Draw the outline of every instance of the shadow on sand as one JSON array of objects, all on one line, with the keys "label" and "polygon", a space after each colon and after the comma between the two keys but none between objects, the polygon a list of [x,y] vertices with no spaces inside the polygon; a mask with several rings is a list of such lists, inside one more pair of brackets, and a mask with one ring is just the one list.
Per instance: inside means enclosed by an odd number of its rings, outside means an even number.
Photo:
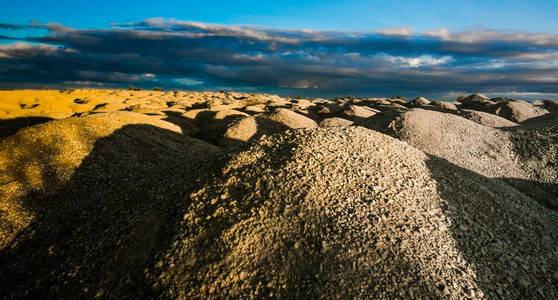
[{"label": "shadow on sand", "polygon": [[[159,286],[154,286],[157,270],[154,266],[171,248],[171,241],[181,229],[180,222],[192,204],[191,193],[223,176],[221,170],[232,152],[224,152],[205,143],[158,127],[143,125],[127,125],[113,132],[110,136],[98,139],[91,152],[74,172],[70,179],[52,194],[30,193],[20,200],[24,210],[35,216],[32,222],[15,236],[0,252],[0,298],[26,298],[33,299],[62,298],[67,299],[100,297],[138,299],[160,296]],[[223,224],[211,228],[217,236],[230,225]],[[54,184],[49,174],[43,173],[43,179]],[[212,246],[208,238],[208,245],[196,251],[205,251]],[[274,165],[279,168],[285,161],[278,160]],[[145,273],[148,269],[152,276],[148,278]]]},{"label": "shadow on sand", "polygon": [[0,119],[0,138],[8,136],[16,132],[20,129],[31,126],[47,122],[54,119],[46,117],[18,117],[20,118],[6,119]]},{"label": "shadow on sand", "polygon": [[75,171],[70,180],[49,196],[37,193],[27,195],[21,202],[25,210],[36,216],[31,224],[19,233],[0,253],[0,294],[5,298],[90,298],[105,292],[114,298],[143,298],[154,294],[151,284],[144,277],[143,270],[164,253],[179,221],[189,204],[189,194],[198,186],[210,179],[219,169],[219,155],[207,151],[208,147],[200,146],[194,141],[179,134],[149,125],[128,125],[96,141],[92,151]]}]

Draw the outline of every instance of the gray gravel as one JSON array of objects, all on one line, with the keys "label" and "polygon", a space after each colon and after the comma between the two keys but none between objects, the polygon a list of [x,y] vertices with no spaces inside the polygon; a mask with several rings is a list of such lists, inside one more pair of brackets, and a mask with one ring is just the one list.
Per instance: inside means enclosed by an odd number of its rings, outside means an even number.
[{"label": "gray gravel", "polygon": [[[41,298],[179,299],[204,298],[327,298],[558,299],[558,125],[556,115],[520,102],[472,94],[448,113],[436,106],[409,109],[405,100],[380,98],[292,99],[268,95],[205,93],[184,94],[172,107],[172,112],[149,106],[154,116],[127,112],[102,114],[54,121],[20,130],[0,140],[0,299]],[[522,123],[511,123],[489,113],[496,113]],[[364,113],[340,118],[348,110]],[[463,108],[479,109],[486,113],[467,111]]]}]

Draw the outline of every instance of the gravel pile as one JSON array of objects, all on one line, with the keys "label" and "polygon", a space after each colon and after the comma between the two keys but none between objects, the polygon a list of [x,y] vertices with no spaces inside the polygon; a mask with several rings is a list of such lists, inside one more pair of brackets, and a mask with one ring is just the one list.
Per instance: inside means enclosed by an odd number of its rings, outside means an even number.
[{"label": "gravel pile", "polygon": [[313,120],[305,116],[289,110],[283,108],[279,108],[269,115],[267,117],[272,120],[293,129],[304,128],[313,128],[318,127],[317,123]]},{"label": "gravel pile", "polygon": [[418,97],[414,99],[407,104],[410,107],[420,107],[429,105],[431,102],[427,99],[423,97]]},{"label": "gravel pile", "polygon": [[375,298],[479,298],[512,297],[553,298],[558,296],[557,283],[558,215],[502,182],[479,175],[421,151],[405,143],[371,130],[347,127],[302,130],[265,138],[245,152],[233,156],[211,183],[192,195],[193,205],[184,215],[172,247],[148,274],[167,298],[274,297]]},{"label": "gravel pile", "polygon": [[187,205],[183,200],[212,169],[203,168],[203,161],[212,159],[217,148],[204,142],[183,136],[176,126],[147,116],[131,113],[114,113],[54,121],[22,130],[0,143],[0,226],[0,298],[21,298],[34,299],[57,298],[70,299],[109,296],[113,298],[142,298],[154,296],[150,286],[145,285],[143,270],[161,250],[168,248],[168,241],[173,235],[172,224],[181,218],[181,208]]},{"label": "gravel pile", "polygon": [[495,108],[494,113],[505,118],[515,122],[522,122],[529,119],[549,113],[546,109],[535,106],[530,103],[526,101],[516,100],[508,100],[498,104]]},{"label": "gravel pile", "polygon": [[457,111],[459,115],[476,123],[487,126],[499,128],[500,127],[511,127],[518,126],[518,124],[509,120],[496,115],[480,111],[464,109]]},{"label": "gravel pile", "polygon": [[558,142],[557,133],[558,124],[552,120],[524,127],[511,127],[507,130],[503,130],[485,126],[455,115],[420,109],[413,109],[405,112],[392,112],[392,114],[383,114],[383,119],[373,120],[369,127],[389,134],[408,143],[429,154],[445,159],[458,166],[490,178],[501,178],[513,186],[547,206],[554,209],[558,208],[558,174],[557,170],[558,154],[557,148]]},{"label": "gravel pile", "polygon": [[[522,102],[474,94],[448,109],[439,103],[416,108],[400,99],[371,98],[297,99],[238,93],[157,93],[108,90],[94,97],[83,91],[82,117],[71,117],[17,130],[13,124],[0,143],[0,299],[82,298],[141,299],[240,298],[412,298],[475,299],[521,298],[558,299],[558,116]],[[128,108],[133,112],[97,113]],[[103,105],[107,94],[117,100]],[[516,123],[497,117],[495,113],[520,122]],[[76,98],[63,94],[73,106]]]}]

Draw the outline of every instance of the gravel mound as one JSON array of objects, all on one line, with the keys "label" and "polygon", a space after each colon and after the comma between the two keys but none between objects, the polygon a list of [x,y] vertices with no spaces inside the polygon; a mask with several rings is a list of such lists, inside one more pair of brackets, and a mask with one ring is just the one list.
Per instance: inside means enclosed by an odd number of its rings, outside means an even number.
[{"label": "gravel mound", "polygon": [[319,124],[320,127],[335,127],[348,126],[353,124],[353,122],[352,121],[341,118],[335,117],[330,117],[332,118],[327,118],[322,120]]},{"label": "gravel mound", "polygon": [[263,104],[259,104],[257,105],[250,105],[245,107],[244,110],[249,113],[264,113],[265,111],[265,105]]},{"label": "gravel mound", "polygon": [[344,109],[341,113],[341,117],[342,116],[348,119],[354,120],[360,118],[366,118],[370,117],[374,115],[380,111],[367,107],[368,106],[350,105],[348,107]]},{"label": "gravel mound", "polygon": [[223,137],[221,140],[221,144],[227,145],[230,144],[235,144],[249,141],[256,134],[258,130],[256,119],[250,116],[249,117],[245,117],[235,121],[228,125],[228,127],[223,135]]},{"label": "gravel mound", "polygon": [[407,105],[410,107],[420,107],[428,105],[431,103],[429,100],[423,97],[418,97],[410,101]]},{"label": "gravel mound", "polygon": [[168,238],[174,236],[170,229],[187,202],[179,201],[186,199],[198,181],[203,181],[209,170],[203,168],[203,161],[211,160],[217,149],[213,145],[178,134],[179,127],[152,117],[130,113],[114,113],[59,120],[21,130],[1,142],[0,163],[1,234],[0,239],[0,295],[4,298],[28,298],[33,299],[56,298],[90,298],[109,294],[113,298],[143,298],[153,294],[150,286],[145,285],[143,270],[161,250],[168,247]]},{"label": "gravel mound", "polygon": [[[467,119],[433,105],[421,109],[404,107],[404,100],[379,98],[294,99],[239,93],[149,93],[109,90],[90,95],[84,92],[66,99],[84,116],[50,121],[75,113],[71,110],[36,122],[32,119],[5,125],[9,129],[0,144],[0,299],[50,299],[115,298],[119,299],[262,298],[409,298],[458,299],[503,298],[558,299],[558,121],[556,113],[534,116],[512,127],[484,126],[507,123],[499,117],[475,112]],[[319,128],[309,116],[319,116],[321,127],[351,122],[333,117],[350,106],[378,109],[373,116],[355,118],[354,126]],[[458,108],[466,107],[468,101],[491,112],[513,100],[473,95]],[[117,99],[100,108],[123,109],[129,107],[140,112],[97,113],[107,95]],[[76,105],[76,97],[87,101]]]},{"label": "gravel mound", "polygon": [[496,105],[496,102],[490,100],[490,98],[482,94],[473,94],[461,100],[461,108],[465,108],[492,113],[493,111],[493,106]]},{"label": "gravel mound", "polygon": [[266,117],[274,121],[285,125],[292,129],[305,128],[313,128],[318,127],[317,123],[313,120],[300,114],[294,112],[284,108],[280,108],[271,114]]},{"label": "gravel mound", "polygon": [[476,172],[486,176],[497,177],[506,176],[519,176],[524,173],[517,165],[517,159],[513,153],[514,148],[506,132],[485,126],[455,115],[416,108],[402,113],[394,118],[385,131],[398,138],[430,154],[444,158],[459,166]]},{"label": "gravel mound", "polygon": [[200,130],[194,134],[194,137],[204,140],[213,144],[218,144],[218,143],[225,133],[227,129],[238,121],[250,116],[246,113],[234,110],[227,110],[215,111],[206,110],[196,113],[195,121]]},{"label": "gravel mound", "polygon": [[476,123],[487,126],[492,127],[509,127],[518,126],[518,124],[509,120],[496,115],[480,111],[464,109],[457,111],[459,115]]},{"label": "gravel mound", "polygon": [[[430,154],[445,159],[458,166],[490,178],[500,178],[551,208],[558,209],[558,182],[556,174],[557,168],[555,163],[558,158],[556,134],[551,132],[556,128],[556,121],[547,126],[534,126],[506,131],[481,125],[474,122],[455,115],[420,109],[414,109],[399,113],[383,117],[393,121],[379,120],[373,122],[371,128],[387,133],[404,141]],[[541,184],[546,187],[541,192]]]},{"label": "gravel mound", "polygon": [[[122,112],[118,113],[100,114],[53,121],[24,129],[0,142],[0,192],[2,216],[0,223],[0,248],[5,247],[7,242],[32,221],[34,217],[32,212],[36,203],[22,203],[21,199],[29,195],[51,195],[55,193],[68,182],[85,157],[89,155],[93,149],[97,140],[108,136],[126,126],[141,125],[147,125],[179,134],[181,131],[179,127],[156,118],[134,113]],[[181,142],[191,144],[199,148],[214,149],[209,145],[184,137]],[[137,142],[143,137],[134,135],[127,138],[133,142],[128,147],[142,147]]]},{"label": "gravel mound", "polygon": [[347,127],[297,131],[265,138],[248,150],[236,155],[223,167],[223,173],[193,196],[194,205],[183,217],[182,232],[175,237],[173,246],[158,263],[158,269],[148,271],[166,297],[177,298],[274,297],[287,298],[348,298],[352,297],[367,298],[411,297],[432,298],[557,297],[558,293],[551,275],[557,266],[558,215],[503,183],[473,173],[441,159],[428,155],[405,143],[365,128]]},{"label": "gravel mound", "polygon": [[528,102],[519,100],[509,100],[502,103],[498,104],[494,112],[498,115],[505,118],[515,122],[522,122],[528,119],[540,116],[549,112],[545,109],[535,106]]},{"label": "gravel mound", "polygon": [[443,101],[433,101],[431,104],[436,107],[449,111],[457,111],[458,108],[457,107],[454,103]]}]

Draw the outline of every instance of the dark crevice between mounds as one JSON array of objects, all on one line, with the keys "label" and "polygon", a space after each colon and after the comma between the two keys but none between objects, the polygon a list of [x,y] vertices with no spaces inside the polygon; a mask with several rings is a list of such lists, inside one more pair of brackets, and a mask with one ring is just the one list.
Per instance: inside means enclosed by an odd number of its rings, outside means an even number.
[{"label": "dark crevice between mounds", "polygon": [[167,115],[163,120],[173,124],[179,126],[184,134],[202,140],[219,147],[223,147],[232,148],[236,147],[240,149],[248,147],[265,135],[280,133],[291,129],[285,125],[261,115],[252,116],[255,120],[257,128],[255,134],[247,141],[243,141],[227,138],[223,136],[229,126],[234,122],[247,117],[240,114],[227,116],[221,119],[215,119],[217,111],[203,111],[197,114],[194,119],[186,117],[181,112],[169,111],[162,111]]},{"label": "dark crevice between mounds", "polygon": [[390,125],[395,119],[401,115],[404,111],[397,109],[389,109],[391,110],[386,110],[376,114],[368,118],[363,119],[358,121],[353,124],[355,126],[359,126],[393,136],[394,136],[394,132]]},{"label": "dark crevice between mounds", "polygon": [[54,119],[47,117],[17,117],[19,118],[7,119],[0,119],[0,138],[3,138],[13,134],[20,129],[31,126],[47,122]]},{"label": "dark crevice between mounds", "polygon": [[505,182],[519,191],[530,197],[538,202],[543,206],[547,208],[558,212],[558,184],[548,182],[528,180],[513,178],[501,178],[501,180]]},{"label": "dark crevice between mounds", "polygon": [[32,109],[37,107],[41,104],[37,103],[32,103],[34,104],[20,104],[20,108],[23,109]]},{"label": "dark crevice between mounds", "polygon": [[198,103],[194,103],[185,109],[187,110],[187,111],[195,109],[207,109],[211,106],[209,106],[209,103],[205,102],[196,102]]},{"label": "dark crevice between mounds", "polygon": [[179,127],[184,135],[191,135],[197,133],[199,130],[195,124],[195,121],[182,115],[182,113],[174,111],[163,111],[163,112],[166,116],[162,120],[166,121],[175,125]]},{"label": "dark crevice between mounds", "polygon": [[94,111],[100,109],[107,106],[109,104],[107,103],[102,103],[95,105],[95,107],[91,110]]},{"label": "dark crevice between mounds", "polygon": [[[518,185],[537,186],[541,183],[527,180],[504,178],[489,178],[458,166],[442,158],[429,154],[426,164],[437,183],[438,194],[448,203],[442,210],[451,220],[450,230],[462,255],[473,268],[477,276],[477,283],[487,298],[540,298],[544,296],[551,298],[558,297],[557,281],[553,277],[552,272],[558,268],[558,257],[550,255],[558,248],[558,216],[555,211],[548,210],[532,199],[514,189]],[[541,253],[547,253],[549,258],[542,262],[531,259],[533,252],[526,249],[535,249]],[[520,280],[532,279],[527,286],[521,284]],[[493,264],[495,260],[499,261],[499,269]],[[523,219],[528,219],[527,223],[519,223]],[[544,291],[545,295],[541,295],[539,290]],[[532,243],[535,236],[539,237]],[[471,231],[478,228],[481,231]],[[551,188],[558,188],[555,184]]]},{"label": "dark crevice between mounds", "polygon": [[545,206],[554,210],[558,210],[558,113],[552,113],[529,119],[515,127],[499,128],[510,134],[510,139],[517,154],[524,169],[528,171],[531,180],[527,181],[510,178],[505,180],[511,185],[527,195],[535,199]]},{"label": "dark crevice between mounds", "polygon": [[77,98],[72,101],[76,104],[85,104],[89,103],[89,100],[85,99]]}]

